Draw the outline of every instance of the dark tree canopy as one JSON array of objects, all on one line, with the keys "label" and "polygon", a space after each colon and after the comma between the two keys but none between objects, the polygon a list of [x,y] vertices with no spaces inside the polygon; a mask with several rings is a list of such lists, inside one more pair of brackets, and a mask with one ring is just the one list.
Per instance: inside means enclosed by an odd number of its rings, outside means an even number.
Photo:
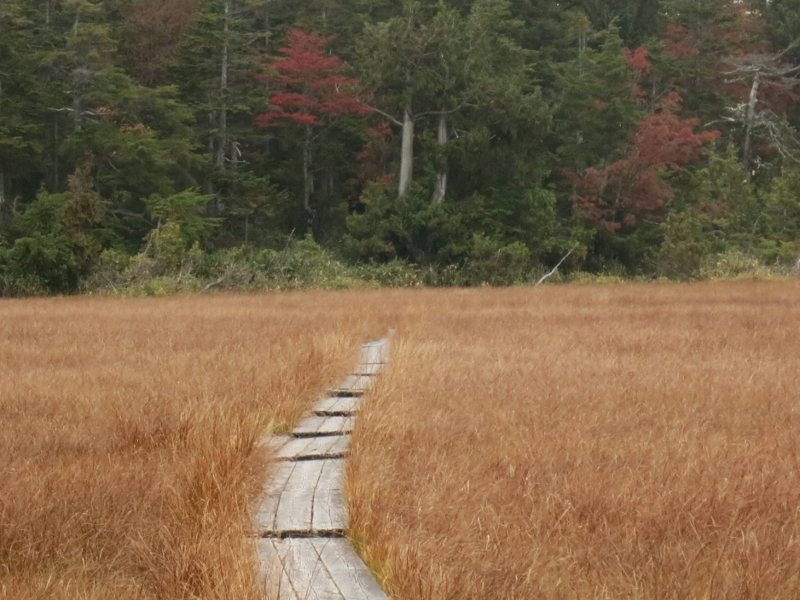
[{"label": "dark tree canopy", "polygon": [[[137,281],[203,281],[247,286],[336,263],[386,284],[411,278],[435,284],[509,283],[532,280],[558,263],[562,271],[697,277],[728,255],[788,269],[800,260],[800,186],[800,0],[309,0],[302,2],[263,0],[4,0],[0,5],[0,295],[122,288]],[[281,263],[296,250],[303,255],[290,268]]]}]

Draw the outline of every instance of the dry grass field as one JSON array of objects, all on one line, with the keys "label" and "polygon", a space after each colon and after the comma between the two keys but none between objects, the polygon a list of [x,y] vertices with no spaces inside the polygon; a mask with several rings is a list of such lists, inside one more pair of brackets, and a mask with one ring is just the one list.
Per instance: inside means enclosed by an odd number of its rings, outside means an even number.
[{"label": "dry grass field", "polygon": [[529,290],[428,291],[392,297],[399,320],[393,360],[358,423],[347,479],[356,539],[395,600],[644,599],[800,599],[800,286],[789,283],[733,283],[687,286],[552,287]]},{"label": "dry grass field", "polygon": [[0,301],[0,599],[156,600],[257,599],[252,544],[246,541],[248,518],[270,457],[256,443],[267,430],[285,431],[326,387],[354,364],[359,343],[396,328],[391,361],[357,426],[347,481],[355,539],[395,600],[628,599],[797,599],[800,590],[800,284],[736,283],[689,286],[552,287],[502,290],[436,290],[279,294],[138,300],[72,299]]},{"label": "dry grass field", "polygon": [[262,481],[264,458],[255,443],[270,428],[284,429],[327,387],[353,365],[361,341],[384,332],[359,306],[352,294],[309,294],[184,298],[157,300],[64,299],[0,302],[0,599],[62,599],[66,600],[257,599],[252,545],[245,541],[249,505]]}]

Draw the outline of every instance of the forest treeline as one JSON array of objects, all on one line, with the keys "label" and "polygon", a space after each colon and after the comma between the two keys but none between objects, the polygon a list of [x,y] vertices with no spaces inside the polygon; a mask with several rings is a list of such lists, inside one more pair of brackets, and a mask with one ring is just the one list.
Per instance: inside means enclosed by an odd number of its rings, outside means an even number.
[{"label": "forest treeline", "polygon": [[125,0],[1,0],[0,5],[0,296],[135,288],[152,294],[180,289],[374,285],[474,285],[534,282],[558,264],[561,278],[593,275],[690,279],[764,270],[787,273],[800,266],[800,0]]}]

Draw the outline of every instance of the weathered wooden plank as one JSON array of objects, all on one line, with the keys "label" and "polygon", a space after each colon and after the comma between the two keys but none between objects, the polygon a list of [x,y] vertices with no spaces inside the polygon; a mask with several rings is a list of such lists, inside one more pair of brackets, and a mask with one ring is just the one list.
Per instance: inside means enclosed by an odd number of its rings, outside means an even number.
[{"label": "weathered wooden plank", "polygon": [[281,460],[301,460],[335,458],[341,458],[349,451],[350,435],[343,435],[341,436],[331,436],[304,438],[290,438],[288,442],[278,449],[276,456]]},{"label": "weathered wooden plank", "polygon": [[349,454],[349,449],[351,441],[351,435],[344,435],[331,438],[331,439],[336,440],[329,450],[330,454],[340,454],[345,456]]},{"label": "weathered wooden plank", "polygon": [[385,364],[383,348],[375,346],[364,346],[361,351],[360,360],[359,359],[360,364],[376,364],[381,365]]},{"label": "weathered wooden plank", "polygon": [[345,460],[324,460],[322,472],[315,490],[312,529],[316,532],[345,532],[348,526],[348,515],[343,490],[345,466]]},{"label": "weathered wooden plank", "polygon": [[277,535],[290,535],[296,533],[306,533],[312,531],[312,520],[315,489],[321,475],[324,461],[303,461],[292,463],[294,468],[281,495],[275,512],[274,527],[270,533]]},{"label": "weathered wooden plank", "polygon": [[345,539],[313,539],[312,543],[319,554],[322,561],[342,595],[349,600],[389,600],[368,569],[353,548],[349,540]]},{"label": "weathered wooden plank", "polygon": [[305,457],[306,450],[314,438],[306,438],[286,437],[284,443],[275,450],[275,456],[280,460],[296,460],[301,457]]},{"label": "weathered wooden plank", "polygon": [[281,558],[283,568],[286,572],[297,597],[303,600],[350,600],[343,596],[321,559],[318,551],[310,539],[286,539],[284,540],[271,540]]},{"label": "weathered wooden plank", "polygon": [[257,447],[267,448],[271,452],[277,452],[285,443],[292,438],[289,436],[282,436],[269,434],[261,437],[257,443],[256,442]]},{"label": "weathered wooden plank", "polygon": [[363,346],[361,363],[340,387],[331,392],[333,397],[322,399],[314,407],[315,416],[308,417],[300,423],[291,436],[268,436],[259,442],[277,455],[280,461],[272,470],[270,479],[265,487],[265,497],[256,516],[256,527],[261,538],[258,543],[260,570],[266,587],[265,598],[271,600],[389,600],[346,539],[330,536],[344,533],[348,526],[348,515],[343,490],[345,471],[345,456],[349,449],[350,436],[361,401],[359,397],[370,387],[389,355],[388,339]]},{"label": "weathered wooden plank", "polygon": [[384,366],[382,363],[368,363],[357,365],[355,369],[353,369],[352,373],[353,375],[374,376],[379,374],[382,370]]},{"label": "weathered wooden plank", "polygon": [[362,395],[373,385],[372,377],[367,376],[350,375],[338,387],[333,390],[333,395]]},{"label": "weathered wooden plank", "polygon": [[322,435],[342,435],[352,433],[355,421],[354,417],[347,417],[334,416],[332,417],[328,417],[327,416],[317,432]]},{"label": "weathered wooden plank", "polygon": [[272,470],[271,475],[265,488],[264,498],[256,513],[254,521],[257,533],[261,535],[267,532],[275,531],[275,517],[281,501],[281,497],[295,469],[296,463],[280,463]]},{"label": "weathered wooden plank", "polygon": [[357,413],[360,408],[362,402],[360,398],[349,396],[347,397],[331,397],[321,400],[314,405],[313,412],[318,415],[351,415]]},{"label": "weathered wooden plank", "polygon": [[264,592],[263,596],[264,600],[304,600],[298,597],[291,583],[289,575],[283,565],[281,554],[275,545],[276,540],[262,538],[258,543],[258,560],[260,564],[261,585]]},{"label": "weathered wooden plank", "polygon": [[383,340],[367,343],[362,346],[360,363],[365,364],[383,364],[389,361],[389,340],[385,337]]},{"label": "weathered wooden plank", "polygon": [[297,437],[340,435],[348,434],[352,432],[354,420],[353,417],[331,416],[313,416],[305,419],[294,429],[293,435]]}]

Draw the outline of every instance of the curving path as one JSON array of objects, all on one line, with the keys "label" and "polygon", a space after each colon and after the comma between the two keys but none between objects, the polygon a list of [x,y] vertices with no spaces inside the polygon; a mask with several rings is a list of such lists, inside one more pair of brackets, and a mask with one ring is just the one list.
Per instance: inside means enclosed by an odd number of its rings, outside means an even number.
[{"label": "curving path", "polygon": [[326,398],[318,402],[310,415],[295,428],[291,436],[272,436],[267,441],[276,451],[279,462],[265,485],[265,497],[255,517],[255,528],[259,538],[259,560],[261,575],[269,587],[268,600],[389,600],[345,536],[348,526],[348,514],[343,492],[345,460],[349,450],[350,436],[361,402],[361,398],[388,359],[389,339],[363,345],[360,363],[350,376]]}]

